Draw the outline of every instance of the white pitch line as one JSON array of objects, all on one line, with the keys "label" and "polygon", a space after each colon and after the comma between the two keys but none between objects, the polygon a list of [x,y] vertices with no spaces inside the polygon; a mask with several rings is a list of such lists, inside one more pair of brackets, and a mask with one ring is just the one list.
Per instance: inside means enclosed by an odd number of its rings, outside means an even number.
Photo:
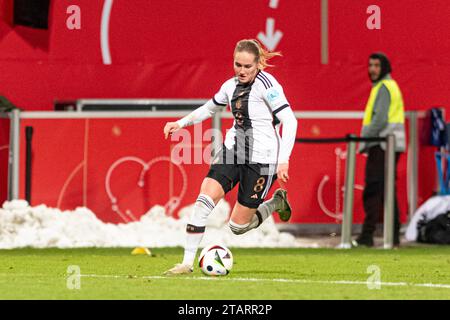
[{"label": "white pitch line", "polygon": [[[81,277],[96,278],[128,278],[133,279],[168,280],[184,280],[207,281],[220,281],[243,282],[277,282],[288,283],[311,284],[325,284],[348,285],[368,285],[369,283],[365,281],[359,281],[337,280],[333,281],[329,280],[319,280],[297,279],[284,279],[280,278],[276,279],[252,278],[229,278],[207,277],[185,277],[163,276],[146,276],[112,275],[103,275],[88,274],[84,275],[80,275]],[[415,287],[438,288],[450,289],[450,284],[439,284],[427,283],[421,284],[417,283],[397,282],[376,282],[371,284],[376,284],[382,286],[410,286]]]}]

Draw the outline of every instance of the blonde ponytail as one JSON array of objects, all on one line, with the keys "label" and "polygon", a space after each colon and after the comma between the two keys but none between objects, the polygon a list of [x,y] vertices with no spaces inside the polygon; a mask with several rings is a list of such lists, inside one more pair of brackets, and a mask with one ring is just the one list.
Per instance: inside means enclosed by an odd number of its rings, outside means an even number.
[{"label": "blonde ponytail", "polygon": [[235,54],[238,52],[242,52],[244,51],[255,55],[256,59],[258,63],[258,69],[263,70],[267,67],[274,67],[268,63],[268,60],[276,56],[282,56],[280,52],[271,52],[267,50],[262,46],[258,40],[254,39],[245,39],[239,41],[236,46],[234,53]]}]

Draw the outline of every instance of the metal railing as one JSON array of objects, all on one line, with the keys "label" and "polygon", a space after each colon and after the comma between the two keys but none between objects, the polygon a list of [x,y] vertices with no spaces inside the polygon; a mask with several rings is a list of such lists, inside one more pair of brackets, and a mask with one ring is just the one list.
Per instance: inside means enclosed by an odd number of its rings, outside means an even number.
[{"label": "metal railing", "polygon": [[8,199],[19,199],[19,170],[20,148],[20,119],[21,113],[19,109],[13,109],[9,114],[11,123],[10,126],[10,142],[9,147],[8,170]]},{"label": "metal railing", "polygon": [[116,111],[121,112],[124,110],[146,111],[171,110],[192,110],[208,101],[204,99],[80,99],[76,101],[76,111],[80,112],[85,111]]},{"label": "metal railing", "polygon": [[371,138],[357,137],[353,135],[348,135],[343,138],[306,138],[295,139],[299,143],[338,143],[347,142],[347,156],[345,176],[344,203],[343,218],[341,226],[341,242],[338,247],[344,249],[348,249],[352,247],[352,232],[353,218],[354,196],[355,175],[356,161],[356,142],[386,142],[385,163],[384,214],[384,248],[388,249],[393,248],[394,224],[395,179],[396,172],[395,167],[395,135],[389,135],[386,137],[377,137]]}]

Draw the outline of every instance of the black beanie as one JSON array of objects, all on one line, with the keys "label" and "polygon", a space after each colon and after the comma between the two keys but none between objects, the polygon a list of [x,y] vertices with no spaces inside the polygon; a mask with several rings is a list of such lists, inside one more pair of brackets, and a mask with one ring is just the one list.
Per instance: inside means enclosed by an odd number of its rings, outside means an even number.
[{"label": "black beanie", "polygon": [[377,53],[372,53],[369,58],[370,59],[376,59],[380,60],[381,66],[381,72],[379,78],[375,81],[373,82],[376,82],[383,78],[388,74],[392,72],[391,64],[389,60],[386,55],[380,52],[375,52]]}]

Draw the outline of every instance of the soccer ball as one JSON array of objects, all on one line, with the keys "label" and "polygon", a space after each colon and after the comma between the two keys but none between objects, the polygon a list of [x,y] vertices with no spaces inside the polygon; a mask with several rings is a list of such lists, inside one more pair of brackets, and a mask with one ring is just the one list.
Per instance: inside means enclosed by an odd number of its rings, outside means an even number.
[{"label": "soccer ball", "polygon": [[204,274],[210,276],[223,276],[228,274],[232,268],[233,264],[233,257],[231,251],[223,245],[211,245],[204,248],[201,252],[199,258],[199,266]]}]

